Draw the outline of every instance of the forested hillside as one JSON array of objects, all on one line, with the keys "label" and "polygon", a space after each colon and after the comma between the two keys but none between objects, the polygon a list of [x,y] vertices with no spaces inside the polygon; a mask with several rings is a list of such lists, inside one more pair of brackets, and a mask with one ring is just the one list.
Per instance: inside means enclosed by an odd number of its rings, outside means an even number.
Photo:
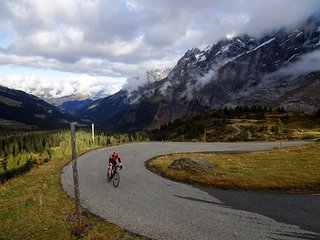
[{"label": "forested hillside", "polygon": [[316,138],[320,137],[320,109],[314,114],[306,114],[302,112],[293,112],[287,111],[283,108],[278,108],[274,110],[270,108],[257,106],[242,106],[234,108],[228,108],[209,110],[201,114],[188,118],[177,119],[174,121],[163,125],[158,129],[151,131],[152,138],[159,141],[163,140],[180,141],[205,141],[209,142],[216,141],[260,141],[286,139]]},{"label": "forested hillside", "polygon": [[61,111],[61,110],[39,98],[21,91],[8,88],[0,86],[0,127],[5,125],[12,128],[39,129],[54,129],[68,126],[68,123],[75,119],[69,115]]},{"label": "forested hillside", "polygon": [[[33,165],[40,165],[52,160],[66,156],[71,154],[71,139],[69,130],[41,131],[17,131],[5,129],[0,129],[0,183],[10,178],[29,170]],[[111,134],[107,135],[101,132],[96,135],[93,143],[91,131],[84,129],[80,129],[76,131],[76,148],[77,152],[81,152],[87,150],[98,147],[136,141],[148,141],[149,139],[147,134],[143,132],[138,132],[130,134]]]}]

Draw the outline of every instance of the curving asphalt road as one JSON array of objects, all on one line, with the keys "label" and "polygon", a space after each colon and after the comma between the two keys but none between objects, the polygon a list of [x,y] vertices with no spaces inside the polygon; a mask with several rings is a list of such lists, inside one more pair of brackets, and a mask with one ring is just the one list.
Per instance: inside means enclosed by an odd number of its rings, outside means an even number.
[{"label": "curving asphalt road", "polygon": [[[80,185],[81,205],[93,213],[132,232],[146,236],[153,239],[193,239],[255,239],[320,239],[320,195],[293,195],[221,190],[212,188],[203,188],[176,182],[158,176],[145,169],[144,162],[155,156],[169,153],[210,151],[215,152],[231,152],[265,150],[280,146],[279,142],[253,143],[153,143],[137,143],[99,149],[88,153],[78,158],[78,170]],[[121,181],[118,188],[114,188],[111,183],[106,181],[106,173],[107,159],[114,149],[118,149],[124,168],[120,173]],[[61,181],[64,190],[69,196],[74,197],[72,167],[70,163],[62,170]],[[284,142],[281,146],[299,145],[307,142]]]}]

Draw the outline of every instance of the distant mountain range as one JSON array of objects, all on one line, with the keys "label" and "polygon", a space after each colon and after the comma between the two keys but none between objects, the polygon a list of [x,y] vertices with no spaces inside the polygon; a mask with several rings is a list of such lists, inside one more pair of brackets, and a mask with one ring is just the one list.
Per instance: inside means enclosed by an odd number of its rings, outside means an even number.
[{"label": "distant mountain range", "polygon": [[67,114],[63,112],[58,108],[35,96],[31,95],[19,90],[15,90],[0,86],[0,126],[7,126],[25,128],[33,129],[42,128],[54,128],[65,127],[71,121],[75,119]]},{"label": "distant mountain range", "polygon": [[[56,98],[50,98],[42,97],[41,95],[33,94],[34,95],[35,95],[49,103],[55,106],[57,106],[63,110],[71,110],[74,108],[72,107],[76,107],[76,109],[79,109],[79,107],[77,107],[75,103],[78,102],[81,106],[83,102],[90,101],[91,99],[89,95],[77,94]],[[69,109],[69,101],[72,108],[72,109]],[[31,92],[30,94],[32,94]],[[84,107],[83,105],[82,107]]]},{"label": "distant mountain range", "polygon": [[67,112],[72,115],[76,114],[77,111],[83,108],[85,108],[94,101],[91,99],[86,99],[84,100],[80,100],[68,101],[64,102],[60,105],[58,107],[62,110],[66,112]]},{"label": "distant mountain range", "polygon": [[207,109],[239,106],[244,105],[258,105],[272,107],[283,107],[289,110],[312,112],[318,110],[320,103],[320,17],[312,17],[295,30],[289,31],[283,29],[268,34],[258,39],[250,36],[245,35],[223,40],[203,50],[195,48],[187,51],[170,72],[157,81],[150,82],[133,90],[123,90],[111,96],[95,101],[85,108],[77,112],[77,117],[97,122],[104,128],[114,130],[128,130],[144,128],[155,128],[169,121],[199,113]]},{"label": "distant mountain range", "polygon": [[[320,17],[312,17],[303,23],[295,30],[287,30],[283,29],[267,34],[260,38],[244,35],[222,40],[217,43],[202,50],[195,48],[188,50],[172,69],[161,71],[149,71],[143,75],[132,78],[124,89],[113,95],[93,101],[79,101],[67,103],[59,103],[64,110],[71,110],[75,117],[84,121],[97,123],[100,127],[110,130],[127,130],[150,129],[159,127],[163,124],[176,119],[194,115],[209,109],[250,105],[258,105],[276,108],[281,107],[290,110],[309,112],[314,112],[318,110],[320,105]],[[21,91],[11,90],[1,87],[0,98],[1,118],[18,120],[29,124],[50,122],[63,123],[72,118],[58,109],[33,96],[26,97]],[[141,86],[134,84],[142,80],[145,84]],[[83,104],[88,104],[79,110],[79,106]]]}]

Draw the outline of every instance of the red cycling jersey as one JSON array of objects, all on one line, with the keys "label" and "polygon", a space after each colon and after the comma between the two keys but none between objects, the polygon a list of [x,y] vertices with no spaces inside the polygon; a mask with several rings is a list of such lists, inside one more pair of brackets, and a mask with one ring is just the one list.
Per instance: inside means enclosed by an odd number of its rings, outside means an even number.
[{"label": "red cycling jersey", "polygon": [[109,159],[109,163],[114,164],[112,165],[116,165],[117,164],[117,160],[118,160],[120,164],[121,162],[121,161],[118,155],[116,154],[112,154]]}]

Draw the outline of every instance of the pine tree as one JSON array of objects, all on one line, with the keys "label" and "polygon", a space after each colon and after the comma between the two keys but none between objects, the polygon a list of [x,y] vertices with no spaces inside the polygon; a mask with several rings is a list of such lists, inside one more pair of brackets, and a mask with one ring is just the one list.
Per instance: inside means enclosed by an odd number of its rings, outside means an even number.
[{"label": "pine tree", "polygon": [[283,128],[283,124],[281,120],[282,119],[278,119],[278,121],[275,127],[275,132],[279,134],[280,133],[282,132]]},{"label": "pine tree", "polygon": [[15,161],[17,166],[21,165],[20,164],[21,156],[20,154],[16,156],[15,157]]},{"label": "pine tree", "polygon": [[25,151],[23,151],[20,157],[20,164],[23,165],[26,163],[27,159],[27,155]]},{"label": "pine tree", "polygon": [[131,133],[130,138],[130,142],[135,142],[135,139],[133,135]]},{"label": "pine tree", "polygon": [[15,168],[16,166],[16,164],[14,162],[14,157],[12,153],[11,152],[8,156],[7,160],[8,162],[7,166],[8,170],[11,169]]},{"label": "pine tree", "polygon": [[13,152],[14,157],[18,156],[20,152],[20,150],[19,146],[17,142],[15,142],[14,145],[14,154]]},{"label": "pine tree", "polygon": [[318,119],[320,119],[320,107],[319,109],[316,113],[315,117]]},{"label": "pine tree", "polygon": [[14,144],[15,143],[11,142],[8,147],[8,150],[7,154],[9,155],[14,153]]},{"label": "pine tree", "polygon": [[45,151],[41,154],[41,158],[44,163],[49,161],[49,155],[47,151]]}]

